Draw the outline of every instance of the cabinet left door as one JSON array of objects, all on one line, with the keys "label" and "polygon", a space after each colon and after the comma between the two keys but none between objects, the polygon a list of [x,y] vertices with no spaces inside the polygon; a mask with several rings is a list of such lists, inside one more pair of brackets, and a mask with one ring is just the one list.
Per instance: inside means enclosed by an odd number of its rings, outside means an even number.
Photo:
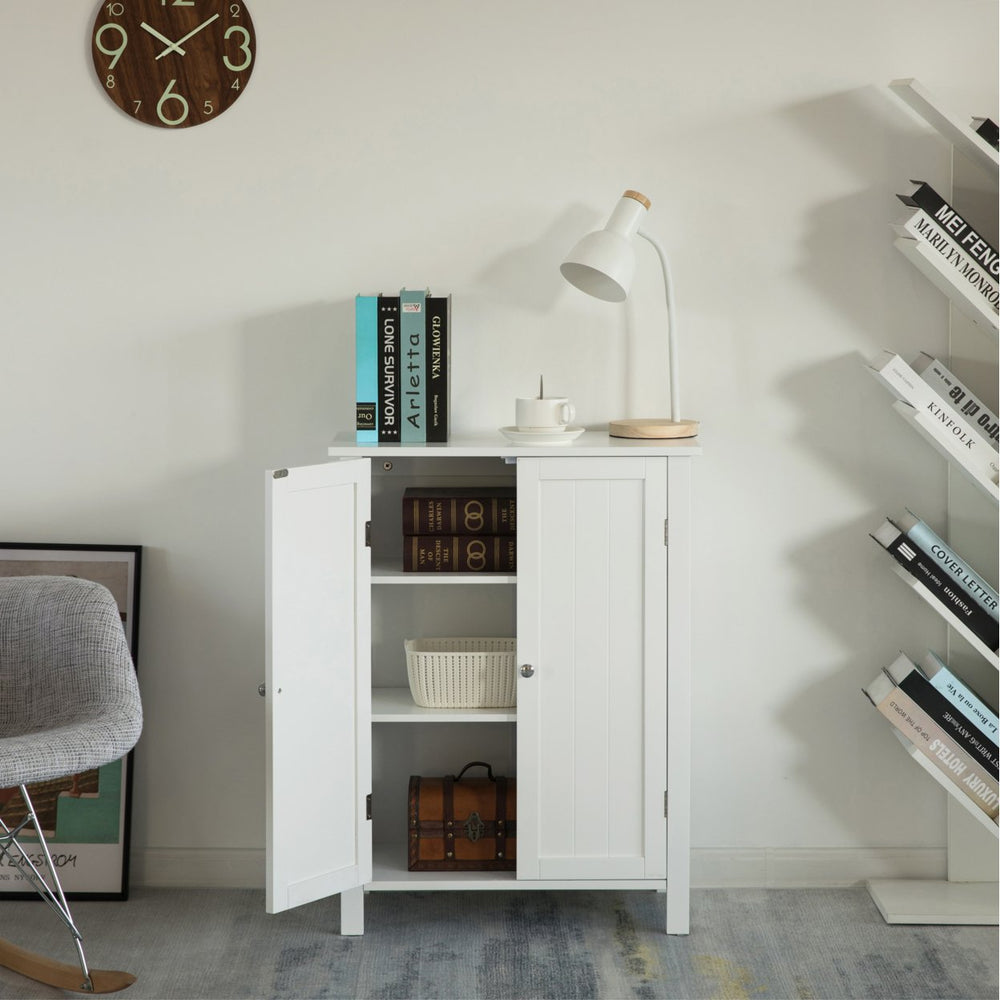
[{"label": "cabinet left door", "polygon": [[366,524],[370,519],[370,459],[356,459],[268,472],[265,503],[266,876],[266,908],[271,914],[362,885],[372,878],[372,842],[366,804],[371,791],[371,731],[370,550],[366,545]]}]

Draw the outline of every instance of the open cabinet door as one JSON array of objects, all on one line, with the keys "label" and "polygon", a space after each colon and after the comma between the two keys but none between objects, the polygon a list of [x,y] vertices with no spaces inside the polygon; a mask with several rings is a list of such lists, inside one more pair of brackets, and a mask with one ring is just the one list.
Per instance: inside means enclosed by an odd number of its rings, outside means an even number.
[{"label": "open cabinet door", "polygon": [[273,913],[361,886],[372,878],[372,846],[366,801],[371,789],[370,586],[370,551],[365,544],[365,526],[370,516],[370,460],[357,459],[267,473],[265,569],[266,609],[266,910]]}]

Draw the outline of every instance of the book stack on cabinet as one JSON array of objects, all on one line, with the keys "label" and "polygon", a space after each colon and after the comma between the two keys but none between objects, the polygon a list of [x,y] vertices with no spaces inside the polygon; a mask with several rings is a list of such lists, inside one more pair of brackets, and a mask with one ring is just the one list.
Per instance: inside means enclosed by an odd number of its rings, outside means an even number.
[{"label": "book stack on cabinet", "polygon": [[910,211],[893,225],[897,247],[950,300],[948,361],[923,353],[906,360],[890,349],[868,363],[869,370],[895,395],[894,409],[949,462],[948,526],[936,531],[911,512],[885,520],[871,535],[892,557],[894,570],[949,625],[946,655],[927,650],[918,664],[902,652],[863,689],[913,760],[948,793],[947,879],[873,879],[867,887],[887,922],[997,924],[998,752],[997,748],[998,608],[995,573],[997,569],[998,427],[995,383],[1000,261],[996,250],[997,171],[1000,163],[992,119],[963,119],[946,110],[916,80],[896,80],[890,89],[953,145],[952,178],[947,187],[918,181],[912,193],[897,195]]},{"label": "book stack on cabinet", "polygon": [[443,443],[449,440],[450,412],[450,380],[451,296],[436,296],[425,290],[404,289],[393,295],[357,295],[355,301],[356,441],[363,444],[384,443]]}]

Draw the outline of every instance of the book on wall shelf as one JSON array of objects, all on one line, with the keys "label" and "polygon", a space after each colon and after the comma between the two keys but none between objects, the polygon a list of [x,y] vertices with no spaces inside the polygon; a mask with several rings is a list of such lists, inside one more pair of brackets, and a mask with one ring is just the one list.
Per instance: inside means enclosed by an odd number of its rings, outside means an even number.
[{"label": "book on wall shelf", "polygon": [[974,720],[958,709],[930,682],[917,665],[901,652],[884,670],[900,690],[908,695],[941,729],[959,747],[996,782],[1000,774],[997,743],[987,736]]},{"label": "book on wall shelf", "polygon": [[951,582],[960,586],[966,595],[978,604],[995,623],[1000,617],[1000,595],[975,569],[946,543],[929,526],[910,510],[906,509],[903,515],[891,522],[905,533],[910,543],[931,557],[942,572]]},{"label": "book on wall shelf", "polygon": [[929,385],[936,390],[979,435],[990,442],[995,451],[1000,447],[1000,421],[995,413],[963,383],[937,359],[925,352],[921,352],[911,367]]},{"label": "book on wall shelf", "polygon": [[397,294],[357,295],[355,299],[356,439],[357,443],[444,443],[449,440],[451,375],[450,371],[451,297],[404,289]]},{"label": "book on wall shelf", "polygon": [[988,481],[995,481],[1000,473],[997,444],[998,428],[997,420],[992,411],[960,383],[940,362],[926,354],[921,354],[911,367],[899,354],[886,350],[870,361],[867,367],[900,401],[925,414],[925,418],[933,425],[940,425],[942,436],[956,441],[958,452],[965,458],[971,469],[982,469]]},{"label": "book on wall shelf", "polygon": [[974,722],[978,727],[993,743],[997,744],[1000,727],[997,714],[960,678],[954,674],[943,660],[932,651],[928,651],[920,662],[920,668],[925,677],[968,718]]},{"label": "book on wall shelf", "polygon": [[971,126],[975,133],[985,140],[991,146],[995,149],[1000,149],[1000,129],[995,121],[987,117],[983,117],[973,116]]},{"label": "book on wall shelf", "polygon": [[980,489],[995,500],[1000,501],[1000,490],[995,458],[982,461],[970,455],[965,434],[950,415],[942,409],[931,411],[920,410],[901,400],[897,400],[892,404],[895,411],[915,428],[938,452],[951,461]]},{"label": "book on wall shelf", "polygon": [[993,619],[957,585],[952,586],[931,557],[926,554],[891,520],[887,519],[871,536],[894,558],[893,567],[898,575],[930,605],[968,642],[986,659],[996,667],[1000,661],[997,652],[997,622]]},{"label": "book on wall shelf", "polygon": [[996,334],[1000,328],[997,314],[983,296],[970,293],[969,284],[954,267],[942,267],[942,255],[925,241],[905,236],[898,236],[893,244],[912,263],[970,319],[979,327]]},{"label": "book on wall shelf", "polygon": [[912,697],[900,688],[889,673],[882,671],[862,690],[874,706],[907,741],[918,752],[947,780],[944,787],[968,800],[971,805],[980,811],[995,825],[997,820],[1000,795],[996,780],[988,773],[987,769],[976,761],[917,704]]},{"label": "book on wall shelf", "polygon": [[[914,179],[915,189],[911,194],[896,196],[912,211],[892,227],[900,238],[895,245],[977,322],[996,329],[1000,307],[1000,260],[996,250],[976,228],[926,182]],[[915,247],[906,241],[916,241]]]}]

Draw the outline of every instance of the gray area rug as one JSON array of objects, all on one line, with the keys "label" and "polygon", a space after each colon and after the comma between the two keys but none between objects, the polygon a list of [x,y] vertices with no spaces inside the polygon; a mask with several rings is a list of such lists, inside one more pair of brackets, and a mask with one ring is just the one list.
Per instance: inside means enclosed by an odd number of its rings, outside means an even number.
[{"label": "gray area rug", "polygon": [[[445,998],[449,1000],[553,998],[679,998],[879,1000],[998,998],[997,928],[886,925],[864,889],[808,890],[697,890],[692,899],[692,934],[683,938],[663,933],[664,897],[658,894],[601,892],[373,893],[366,897],[366,934],[361,937],[339,937],[339,902],[327,900],[276,916],[265,915],[262,891],[139,889],[128,902],[74,903],[91,966],[132,971],[139,979],[122,997],[164,1000],[221,1000],[335,998]],[[44,904],[18,900],[0,902],[0,936],[68,963],[74,961],[69,935]],[[0,997],[16,1000],[68,996],[0,969]]]}]

